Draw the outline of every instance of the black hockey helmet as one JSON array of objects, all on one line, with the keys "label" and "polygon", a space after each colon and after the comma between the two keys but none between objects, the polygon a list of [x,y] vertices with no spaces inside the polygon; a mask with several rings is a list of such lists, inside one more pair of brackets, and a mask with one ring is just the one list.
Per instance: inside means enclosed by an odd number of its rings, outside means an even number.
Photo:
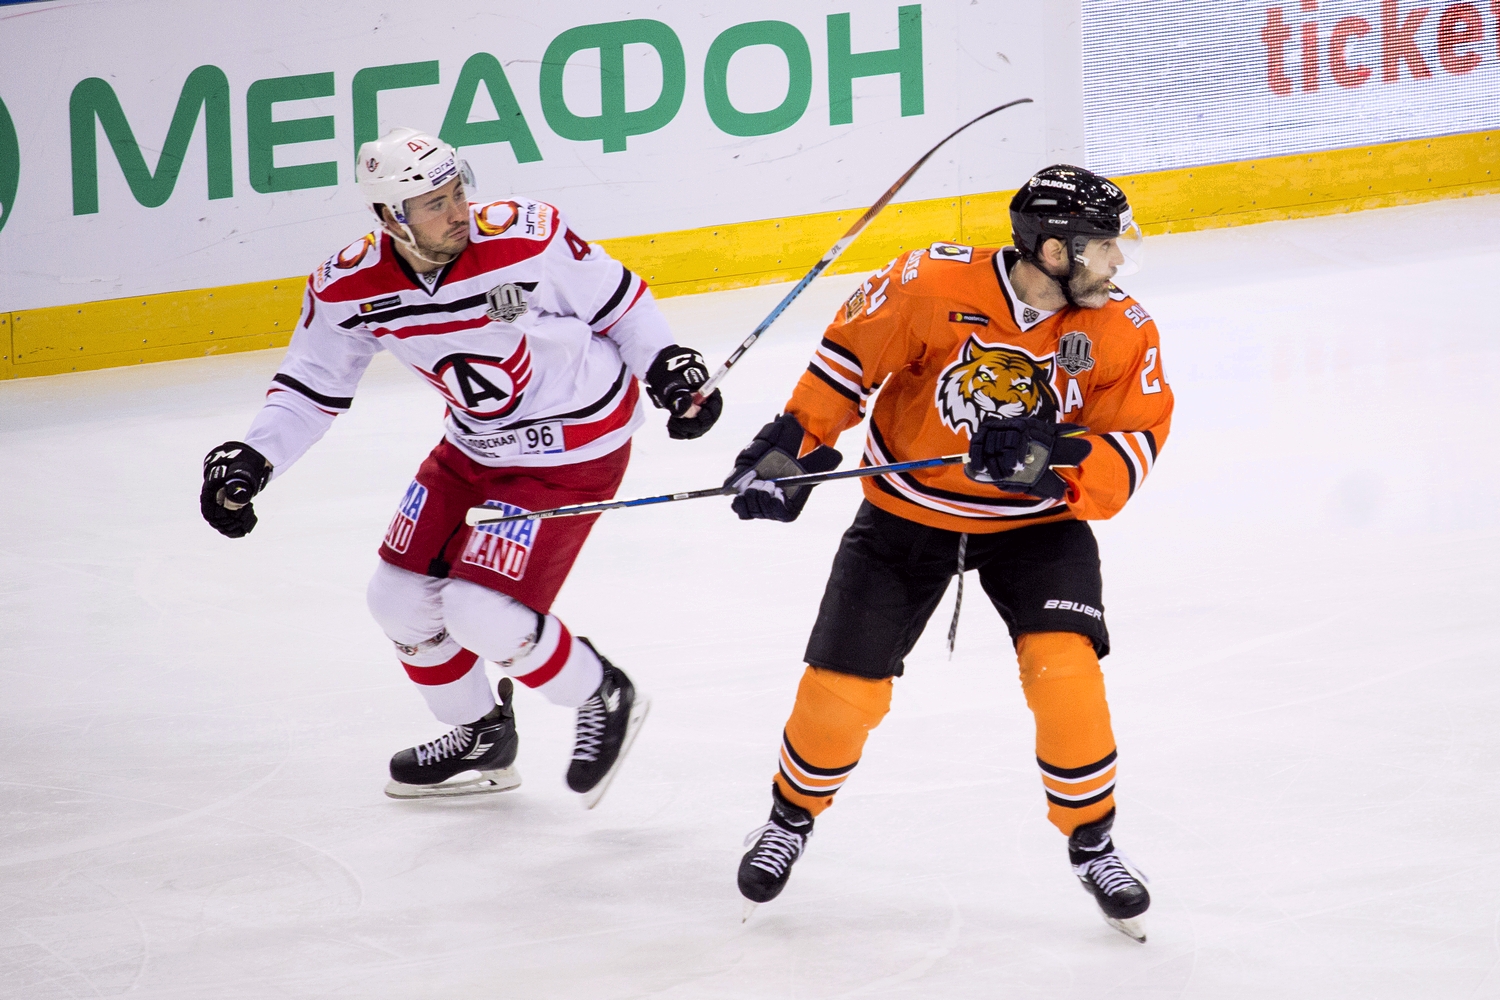
[{"label": "black hockey helmet", "polygon": [[1020,188],[1010,203],[1013,243],[1025,258],[1036,260],[1045,239],[1061,239],[1068,248],[1070,260],[1079,261],[1089,240],[1128,237],[1138,242],[1140,232],[1135,228],[1130,207],[1123,191],[1109,180],[1083,168],[1061,164],[1045,168],[1034,175]]}]

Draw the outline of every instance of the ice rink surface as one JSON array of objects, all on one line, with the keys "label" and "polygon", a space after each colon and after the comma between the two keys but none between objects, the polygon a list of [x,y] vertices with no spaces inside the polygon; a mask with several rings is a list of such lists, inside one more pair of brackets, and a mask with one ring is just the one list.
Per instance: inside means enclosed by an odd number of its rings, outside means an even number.
[{"label": "ice rink surface", "polygon": [[[414,468],[440,435],[438,396],[382,355],[328,438],[256,502],[261,526],[244,541],[221,539],[196,512],[201,455],[246,430],[280,351],[0,383],[0,995],[9,998],[770,998],[1460,998],[1500,996],[1500,615],[1499,197],[1149,239],[1147,270],[1124,283],[1157,319],[1178,404],[1173,433],[1150,480],[1119,518],[1098,524],[1114,653],[1104,662],[1120,754],[1118,843],[1151,876],[1150,942],[1142,947],[1106,927],[1067,867],[1063,838],[1048,825],[1012,650],[997,615],[971,586],[952,662],[941,645],[952,592],[898,682],[893,709],[834,808],[823,816],[785,894],[742,925],[734,875],[744,834],[765,820],[775,753],[830,558],[860,498],[855,484],[821,486],[797,524],[741,523],[717,499],[604,515],[555,609],[654,696],[653,712],[618,780],[597,811],[585,812],[563,785],[572,714],[520,692],[521,790],[475,800],[399,804],[380,794],[390,753],[440,734],[363,605],[377,544]],[[713,485],[755,430],[779,410],[828,318],[858,277],[819,280],[727,381],[724,419],[699,442],[669,441],[656,411],[639,436],[623,496]],[[717,362],[784,292],[784,285],[664,301],[681,339]],[[852,465],[860,436],[841,442]]]}]

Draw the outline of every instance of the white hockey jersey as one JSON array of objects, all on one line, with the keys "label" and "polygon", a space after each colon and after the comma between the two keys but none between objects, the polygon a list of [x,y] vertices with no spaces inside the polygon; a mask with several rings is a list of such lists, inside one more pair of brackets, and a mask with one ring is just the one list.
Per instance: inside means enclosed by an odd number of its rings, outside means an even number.
[{"label": "white hockey jersey", "polygon": [[603,456],[621,447],[644,420],[637,381],[673,338],[642,279],[571,231],[554,206],[518,197],[471,208],[469,245],[455,260],[431,275],[417,275],[395,251],[390,235],[373,232],[338,252],[310,275],[301,318],[263,406],[244,440],[266,456],[278,476],[322,436],[336,415],[349,409],[359,380],[376,351],[387,350],[442,394],[447,406],[445,437],[477,462],[490,466],[546,466],[571,464]]}]

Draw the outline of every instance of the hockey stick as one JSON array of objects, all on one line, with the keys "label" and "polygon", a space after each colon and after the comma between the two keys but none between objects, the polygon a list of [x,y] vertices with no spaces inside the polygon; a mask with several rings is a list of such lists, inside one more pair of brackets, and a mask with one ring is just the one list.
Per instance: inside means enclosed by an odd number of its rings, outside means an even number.
[{"label": "hockey stick", "polygon": [[[466,512],[465,522],[471,526],[494,525],[517,521],[592,514],[612,510],[710,497],[735,495],[739,492],[733,485],[632,499],[570,505],[547,510],[508,515],[499,514],[494,507],[473,507]],[[822,473],[805,474],[768,480],[784,489],[812,485],[835,480],[866,477],[960,463],[968,459],[966,452],[941,457]]]},{"label": "hockey stick", "polygon": [[842,254],[904,186],[924,163],[950,140],[974,124],[998,112],[1020,104],[1033,103],[1031,98],[1020,98],[988,110],[955,129],[930,149],[905,172],[853,225],[822,257],[757,326],[704,385],[693,394],[693,405],[683,415],[693,418],[701,405],[720,383],[729,371],[804,289]]}]

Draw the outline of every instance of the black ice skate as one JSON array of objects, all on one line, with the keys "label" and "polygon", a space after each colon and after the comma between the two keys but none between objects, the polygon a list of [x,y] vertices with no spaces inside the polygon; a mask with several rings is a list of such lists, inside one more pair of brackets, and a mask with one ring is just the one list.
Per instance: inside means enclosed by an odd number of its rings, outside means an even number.
[{"label": "black ice skate", "polygon": [[1146,942],[1146,932],[1142,916],[1150,906],[1150,897],[1141,877],[1117,851],[1109,834],[1116,814],[1112,811],[1096,822],[1079,827],[1069,838],[1069,857],[1075,873],[1085,888],[1097,901],[1107,924],[1139,942]]},{"label": "black ice skate", "polygon": [[398,752],[390,761],[391,779],[384,792],[392,798],[405,799],[468,795],[508,791],[521,785],[521,777],[513,765],[518,749],[518,736],[512,707],[513,683],[507,676],[498,683],[499,705],[474,723],[457,727],[437,740]]},{"label": "black ice skate", "polygon": [[598,690],[577,710],[574,751],[566,777],[569,788],[581,795],[586,808],[593,809],[602,798],[634,740],[649,710],[649,699],[639,694],[626,674],[601,655],[586,638],[578,637],[598,656],[603,668],[603,679]]},{"label": "black ice skate", "polygon": [[738,886],[746,901],[744,916],[746,920],[758,904],[772,900],[783,890],[789,878],[792,865],[800,856],[814,825],[814,817],[806,810],[785,799],[773,783],[773,804],[768,823],[748,834],[745,844],[752,847],[742,858],[738,871]]}]

